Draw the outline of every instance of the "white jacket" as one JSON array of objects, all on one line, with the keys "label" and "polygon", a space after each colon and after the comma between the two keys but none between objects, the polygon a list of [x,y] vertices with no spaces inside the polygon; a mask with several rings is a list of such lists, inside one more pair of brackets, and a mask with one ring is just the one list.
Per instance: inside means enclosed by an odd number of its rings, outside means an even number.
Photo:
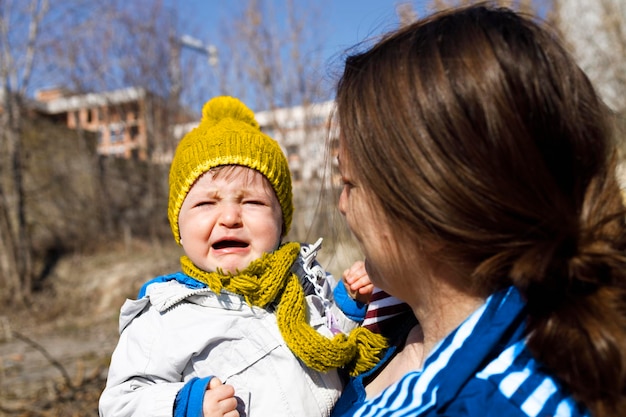
[{"label": "white jacket", "polygon": [[[172,416],[177,393],[191,378],[214,376],[231,385],[244,408],[240,410],[241,416],[254,417],[281,416],[312,417],[329,416],[342,388],[342,382],[336,370],[322,373],[308,369],[293,355],[282,338],[273,312],[246,304],[241,296],[224,292],[218,295],[205,288],[191,288],[183,283],[192,279],[180,272],[147,286],[146,295],[138,300],[127,300],[121,309],[120,322],[120,339],[113,354],[106,387],[100,399],[100,417],[149,417]],[[331,337],[322,297],[332,299],[334,281],[330,278],[324,281],[322,296],[311,294],[306,297],[309,308],[310,324],[321,333]],[[349,319],[334,305],[331,312],[342,330],[347,331],[359,324]]]}]

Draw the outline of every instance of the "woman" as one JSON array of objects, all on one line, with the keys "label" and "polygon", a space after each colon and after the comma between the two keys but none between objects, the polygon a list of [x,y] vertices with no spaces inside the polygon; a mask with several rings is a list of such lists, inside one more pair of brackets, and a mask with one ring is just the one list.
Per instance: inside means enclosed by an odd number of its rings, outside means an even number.
[{"label": "woman", "polygon": [[615,176],[615,151],[611,136],[610,116],[588,80],[552,34],[532,20],[505,9],[479,5],[434,15],[390,34],[368,50],[348,58],[336,92],[341,135],[339,161],[344,185],[338,206],[366,255],[368,272],[374,285],[409,304],[418,323],[401,337],[397,347],[368,378],[351,380],[333,415],[378,416],[618,416],[626,410],[626,236],[619,188]]}]

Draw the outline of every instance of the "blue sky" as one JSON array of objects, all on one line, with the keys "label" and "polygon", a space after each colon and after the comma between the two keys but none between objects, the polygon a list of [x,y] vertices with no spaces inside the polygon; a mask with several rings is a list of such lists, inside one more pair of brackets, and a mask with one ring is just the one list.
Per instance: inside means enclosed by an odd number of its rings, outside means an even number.
[{"label": "blue sky", "polygon": [[[382,33],[397,27],[397,19],[395,9],[396,4],[401,2],[397,0],[338,0],[330,2],[329,17],[328,49],[327,54],[332,55],[365,39],[370,36]],[[422,1],[411,2],[417,10]]]},{"label": "blue sky", "polygon": [[[322,34],[325,41],[323,47],[323,54],[325,58],[329,58],[337,54],[370,36],[379,34],[392,29],[397,26],[397,20],[395,8],[398,3],[412,3],[419,14],[424,13],[425,0],[321,0],[325,7],[324,14],[325,21],[320,26],[325,28],[326,33]],[[209,43],[213,32],[221,19],[227,19],[233,8],[244,3],[244,0],[234,0],[230,2],[214,0],[184,0],[173,3],[180,8],[181,15],[192,16],[194,20],[188,23],[188,34]],[[320,4],[319,0],[296,0],[298,6],[304,9],[311,4]],[[284,4],[284,0],[275,0],[274,4]]]}]

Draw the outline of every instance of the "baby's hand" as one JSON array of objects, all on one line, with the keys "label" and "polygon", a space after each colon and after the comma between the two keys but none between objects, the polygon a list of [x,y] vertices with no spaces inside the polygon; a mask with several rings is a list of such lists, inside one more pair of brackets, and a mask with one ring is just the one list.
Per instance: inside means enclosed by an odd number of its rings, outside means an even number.
[{"label": "baby's hand", "polygon": [[368,303],[371,297],[374,288],[365,269],[365,263],[362,261],[357,261],[349,268],[343,272],[342,279],[349,294],[353,299],[363,303]]},{"label": "baby's hand", "polygon": [[236,409],[237,405],[237,400],[234,396],[235,392],[233,386],[229,385],[224,385],[217,377],[213,377],[210,381],[206,391],[205,392],[203,402],[203,417],[239,417],[240,415]]}]

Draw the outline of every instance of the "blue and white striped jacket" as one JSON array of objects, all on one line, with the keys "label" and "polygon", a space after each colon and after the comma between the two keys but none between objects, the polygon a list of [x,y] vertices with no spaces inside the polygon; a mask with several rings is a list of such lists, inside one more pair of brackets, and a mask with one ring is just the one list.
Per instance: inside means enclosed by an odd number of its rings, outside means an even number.
[{"label": "blue and white striped jacket", "polygon": [[549,372],[534,359],[525,344],[524,331],[526,315],[525,304],[517,290],[512,287],[489,297],[485,304],[469,317],[440,343],[427,358],[423,370],[409,373],[374,399],[365,402],[361,382],[357,379],[350,382],[359,388],[346,389],[343,394],[353,397],[351,406],[346,407],[346,398],[341,398],[338,406],[346,410],[332,416],[378,417],[383,416],[512,417],[589,417],[590,413],[585,407],[576,403],[561,384],[551,377]]}]

